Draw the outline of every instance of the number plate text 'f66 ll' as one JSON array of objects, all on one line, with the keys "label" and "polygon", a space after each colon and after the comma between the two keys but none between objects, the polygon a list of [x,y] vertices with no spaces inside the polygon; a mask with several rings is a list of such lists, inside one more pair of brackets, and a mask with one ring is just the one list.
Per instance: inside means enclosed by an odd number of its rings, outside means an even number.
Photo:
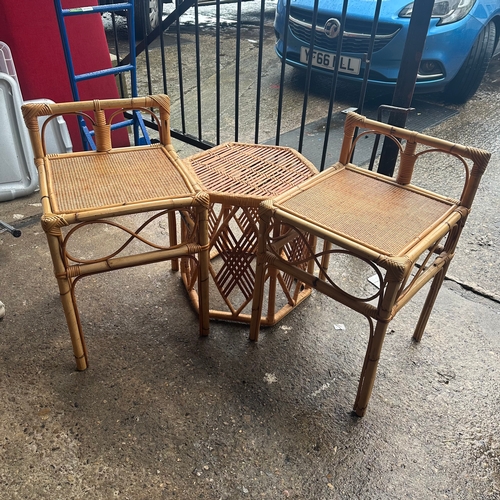
[{"label": "number plate text 'f66 ll'", "polygon": [[[335,61],[335,54],[314,50],[312,54],[312,65],[316,67],[332,70],[334,69]],[[341,56],[339,64],[339,72],[347,73],[354,75],[358,75],[360,71],[361,59],[344,56]],[[300,62],[307,64],[308,62],[309,48],[305,47],[301,47]]]}]

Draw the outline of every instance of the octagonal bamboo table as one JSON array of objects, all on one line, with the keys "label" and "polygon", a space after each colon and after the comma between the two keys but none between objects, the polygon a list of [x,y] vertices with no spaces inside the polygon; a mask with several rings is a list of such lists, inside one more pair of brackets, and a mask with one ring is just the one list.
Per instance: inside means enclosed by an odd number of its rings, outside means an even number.
[{"label": "octagonal bamboo table", "polygon": [[[283,193],[318,173],[314,165],[296,151],[288,147],[246,144],[233,142],[221,145],[187,158],[185,162],[191,165],[210,197],[209,222],[210,252],[210,318],[249,323],[251,316],[251,303],[254,289],[258,228],[258,206],[262,201]],[[263,308],[262,325],[274,325],[311,293],[311,288],[280,271],[271,268],[266,277],[267,312]],[[183,281],[195,308],[199,308],[199,299],[195,288],[198,264],[196,258],[186,257],[181,260],[181,273]],[[305,251],[304,242],[298,239],[289,241],[282,250],[295,260],[300,258]],[[183,219],[184,232],[192,224],[191,217],[185,212]],[[310,245],[315,246],[315,241],[311,238]]]}]

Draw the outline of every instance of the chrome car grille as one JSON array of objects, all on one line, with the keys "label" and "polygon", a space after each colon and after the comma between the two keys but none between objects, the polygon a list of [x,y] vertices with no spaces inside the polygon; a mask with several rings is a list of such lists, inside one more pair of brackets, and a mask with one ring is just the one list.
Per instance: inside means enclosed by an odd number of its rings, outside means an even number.
[{"label": "chrome car grille", "polygon": [[[343,53],[367,53],[369,48],[372,26],[372,22],[347,19],[343,37],[342,50]],[[308,46],[311,40],[312,24],[312,13],[292,8],[290,12],[289,21],[289,29],[294,36]],[[327,37],[324,30],[324,26],[327,20],[335,16],[326,16],[318,14],[314,44],[317,49],[323,49],[331,52],[337,50],[338,37],[334,38]],[[383,23],[379,23],[377,27],[377,32],[375,38],[373,52],[380,50],[388,44],[401,29],[398,25]]]}]

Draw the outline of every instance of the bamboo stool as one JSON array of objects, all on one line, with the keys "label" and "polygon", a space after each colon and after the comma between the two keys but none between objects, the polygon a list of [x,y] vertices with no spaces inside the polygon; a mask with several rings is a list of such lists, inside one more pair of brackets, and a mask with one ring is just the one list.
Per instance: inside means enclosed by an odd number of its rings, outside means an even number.
[{"label": "bamboo stool", "polygon": [[[317,174],[317,169],[299,153],[286,147],[232,143],[227,143],[189,157],[185,160],[199,177],[201,185],[210,194],[209,231],[211,255],[210,266],[211,283],[215,290],[211,290],[211,307],[215,301],[214,296],[219,295],[219,309],[210,309],[210,318],[249,323],[255,278],[255,260],[258,230],[258,206],[261,201],[284,192],[303,181]],[[265,278],[268,301],[266,313],[261,320],[264,325],[275,324],[311,293],[311,289],[296,281],[288,274],[271,271]],[[181,274],[194,306],[198,309],[199,299],[195,289],[197,262],[191,258],[183,258],[181,262]],[[291,241],[284,251],[299,259],[304,249],[301,240]],[[184,218],[184,228],[189,227],[189,218]]]},{"label": "bamboo stool", "polygon": [[[208,195],[201,190],[195,177],[178,157],[171,144],[169,121],[169,98],[165,94],[140,98],[101,100],[54,104],[35,103],[22,106],[24,118],[29,131],[39,175],[43,213],[41,223],[47,237],[78,370],[87,369],[88,357],[75,296],[75,285],[82,278],[93,274],[145,264],[177,259],[182,256],[196,254],[200,263],[197,269],[200,301],[199,327],[201,335],[207,335],[209,327],[208,304]],[[37,118],[41,116],[51,116],[45,123],[63,114],[82,115],[95,131],[96,151],[90,151],[50,155],[46,154],[44,139],[45,124],[40,134]],[[110,131],[113,118],[132,108],[150,114],[158,126],[159,144],[121,148],[112,148]],[[81,228],[117,228],[124,232],[124,243],[117,243],[112,252],[97,258],[82,257],[68,250],[69,244],[78,245],[78,239],[72,238]],[[140,233],[153,221],[164,215],[168,220],[170,241],[159,244],[149,240]],[[175,228],[175,213],[180,210],[188,211],[194,221],[189,242],[178,244]],[[149,218],[134,230],[123,225],[130,215],[146,212]],[[99,252],[104,241],[100,239],[93,252]],[[132,244],[145,247],[145,251],[138,253]],[[159,116],[153,112],[152,108],[159,110]]]},{"label": "bamboo stool", "polygon": [[[416,341],[420,340],[457,245],[461,232],[471,208],[475,194],[490,157],[489,152],[455,144],[367,119],[354,113],[349,113],[346,119],[340,160],[330,168],[286,193],[262,203],[259,212],[261,216],[254,302],[252,312],[250,339],[258,340],[265,277],[268,268],[277,268],[365,316],[370,326],[368,344],[353,411],[359,416],[364,416],[371,394],[385,334],[389,324],[396,314],[426,283],[432,282],[413,336]],[[460,167],[457,178],[465,171],[463,192],[457,200],[425,190],[410,184],[416,160],[428,154],[447,155],[446,173],[454,162]],[[359,168],[350,163],[355,142],[368,134],[382,134],[394,140],[400,150],[399,170],[395,179]],[[306,243],[312,234],[325,241],[324,252],[309,248],[307,260],[315,263],[319,275],[305,271],[302,260],[284,259],[280,250],[288,240],[300,237]],[[358,284],[357,293],[350,291],[338,277],[338,263],[348,257],[377,277],[380,285],[375,290],[363,287],[364,280]],[[335,259],[335,266],[328,267],[329,259]],[[357,126],[360,134],[353,139]]]}]

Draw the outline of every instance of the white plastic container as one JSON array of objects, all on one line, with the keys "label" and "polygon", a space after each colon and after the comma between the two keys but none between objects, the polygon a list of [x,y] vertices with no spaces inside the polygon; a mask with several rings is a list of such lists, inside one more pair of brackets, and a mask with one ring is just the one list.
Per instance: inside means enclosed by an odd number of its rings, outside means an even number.
[{"label": "white plastic container", "polygon": [[10,200],[33,193],[38,188],[38,177],[33,157],[34,157],[27,129],[22,116],[21,107],[23,103],[18,84],[13,78],[5,73],[0,73],[0,201]]},{"label": "white plastic container", "polygon": [[11,51],[8,45],[0,41],[0,72],[5,73],[12,77],[19,84],[17,77],[17,73],[15,67]]},{"label": "white plastic container", "polygon": [[[38,176],[34,162],[34,157],[28,132],[25,126],[21,110],[22,103],[40,102],[49,104],[54,102],[48,99],[37,99],[24,102],[17,78],[16,70],[10,49],[4,42],[0,42],[0,202],[28,195],[34,192],[38,186]],[[58,117],[50,121],[45,132],[46,149],[48,153],[64,153],[72,151],[72,144],[67,125],[63,117]],[[41,117],[39,123],[40,129],[47,118]]]}]

